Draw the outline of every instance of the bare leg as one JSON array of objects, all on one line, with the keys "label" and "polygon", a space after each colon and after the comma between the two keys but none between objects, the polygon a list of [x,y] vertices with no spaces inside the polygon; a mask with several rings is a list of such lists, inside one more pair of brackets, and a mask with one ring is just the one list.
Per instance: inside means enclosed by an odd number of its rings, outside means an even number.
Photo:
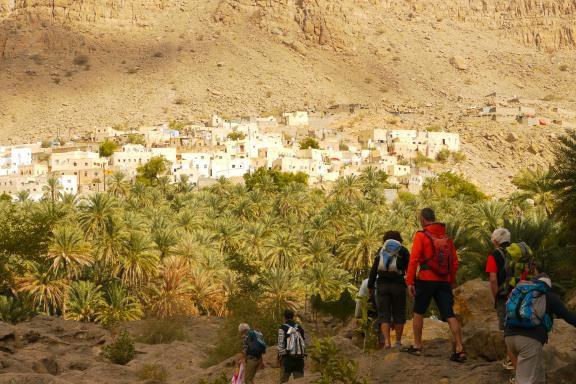
[{"label": "bare leg", "polygon": [[384,346],[386,347],[390,347],[391,345],[390,326],[390,324],[388,323],[382,322],[381,325],[381,331],[384,338]]},{"label": "bare leg", "polygon": [[402,337],[404,328],[404,324],[396,324],[394,325],[396,336],[396,344],[401,344]]},{"label": "bare leg", "polygon": [[452,317],[447,320],[452,334],[454,339],[455,345],[455,351],[459,353],[464,351],[464,348],[462,340],[462,335],[461,328],[459,322],[455,317]]},{"label": "bare leg", "polygon": [[415,313],[414,312],[413,321],[414,343],[414,347],[417,348],[422,348],[422,336],[424,320],[422,315]]},{"label": "bare leg", "polygon": [[507,352],[508,357],[509,357],[515,369],[517,366],[517,356],[513,355],[515,354],[507,348],[506,350]]}]

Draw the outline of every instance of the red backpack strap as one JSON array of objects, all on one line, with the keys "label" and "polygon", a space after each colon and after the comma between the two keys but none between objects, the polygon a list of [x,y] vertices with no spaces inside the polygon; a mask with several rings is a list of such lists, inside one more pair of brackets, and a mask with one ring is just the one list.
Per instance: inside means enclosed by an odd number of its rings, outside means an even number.
[{"label": "red backpack strap", "polygon": [[430,269],[427,264],[428,262],[429,261],[435,257],[436,253],[435,240],[433,235],[428,231],[424,229],[425,230],[419,231],[419,232],[424,234],[429,241],[430,241],[432,248],[432,256],[428,258],[424,255],[424,263],[421,263],[420,267],[424,270],[428,270]]}]

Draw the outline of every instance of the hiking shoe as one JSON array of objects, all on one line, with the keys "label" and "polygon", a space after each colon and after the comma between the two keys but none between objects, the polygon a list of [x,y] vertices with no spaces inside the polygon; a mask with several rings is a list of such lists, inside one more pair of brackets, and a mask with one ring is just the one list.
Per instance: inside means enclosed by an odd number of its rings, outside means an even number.
[{"label": "hiking shoe", "polygon": [[459,352],[455,352],[451,355],[450,360],[456,362],[460,363],[464,363],[467,359],[467,356],[465,352],[463,351]]},{"label": "hiking shoe", "polygon": [[422,348],[417,348],[413,346],[409,346],[411,347],[404,348],[400,351],[416,356],[421,356],[422,354]]},{"label": "hiking shoe", "polygon": [[508,357],[502,364],[503,368],[505,368],[507,370],[513,371],[515,369],[513,364],[511,360]]}]

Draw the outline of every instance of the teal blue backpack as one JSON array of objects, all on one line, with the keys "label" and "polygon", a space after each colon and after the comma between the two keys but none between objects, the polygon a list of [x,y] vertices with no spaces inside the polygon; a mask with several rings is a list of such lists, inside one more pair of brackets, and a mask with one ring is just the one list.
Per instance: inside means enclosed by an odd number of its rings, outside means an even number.
[{"label": "teal blue backpack", "polygon": [[506,304],[506,326],[530,329],[543,325],[549,333],[552,330],[553,320],[546,310],[546,293],[551,289],[544,281],[520,281],[513,290]]}]

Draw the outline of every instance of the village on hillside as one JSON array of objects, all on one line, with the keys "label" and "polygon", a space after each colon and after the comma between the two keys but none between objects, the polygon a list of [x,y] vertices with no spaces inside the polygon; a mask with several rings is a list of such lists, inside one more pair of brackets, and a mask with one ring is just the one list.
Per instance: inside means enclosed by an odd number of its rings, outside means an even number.
[{"label": "village on hillside", "polygon": [[[361,129],[353,133],[332,127],[327,112],[296,111],[283,113],[281,119],[273,116],[226,119],[216,115],[203,124],[188,124],[173,122],[130,130],[123,126],[97,128],[81,137],[0,147],[0,194],[10,195],[14,200],[22,191],[32,200],[40,200],[49,177],[58,178],[62,193],[80,195],[106,191],[108,178],[116,171],[122,171],[129,179],[134,180],[140,167],[159,155],[170,163],[169,176],[174,184],[183,178],[199,187],[209,185],[221,177],[228,178],[235,182],[242,182],[244,175],[262,168],[294,173],[301,172],[306,173],[310,184],[333,182],[340,177],[358,174],[365,166],[372,166],[388,174],[388,182],[413,193],[419,193],[426,179],[436,175],[427,164],[439,159],[465,157],[460,151],[460,134],[441,131],[438,127],[423,129],[403,129],[393,124],[384,124],[381,128]],[[519,105],[514,107],[502,102],[463,111],[464,116],[505,122],[512,121],[528,126],[558,124],[563,122],[537,117],[536,109],[523,100],[513,100]],[[352,115],[363,107],[357,105],[342,105],[332,107],[331,113],[345,112]],[[112,153],[102,153],[101,144],[114,142]]]},{"label": "village on hillside", "polygon": [[[175,183],[185,177],[190,183],[200,186],[208,185],[216,179],[223,177],[240,182],[244,174],[253,172],[261,167],[292,173],[302,172],[308,175],[310,184],[334,181],[341,176],[358,174],[364,166],[372,165],[387,173],[389,183],[404,185],[413,193],[419,192],[426,178],[434,176],[433,172],[423,168],[411,167],[411,160],[421,155],[434,160],[443,153],[457,153],[460,149],[459,135],[453,133],[381,128],[365,130],[354,136],[325,126],[322,117],[312,116],[306,111],[283,113],[281,121],[272,116],[225,120],[216,114],[205,126],[172,123],[126,130],[116,127],[97,128],[85,137],[63,142],[58,141],[0,147],[0,193],[16,197],[19,192],[26,191],[29,199],[38,200],[43,196],[43,188],[51,175],[59,180],[63,193],[83,195],[106,190],[106,178],[119,170],[132,179],[136,177],[138,168],[157,156],[163,156],[170,164],[170,178]],[[105,141],[113,141],[117,146],[109,157],[102,156],[98,149]]]}]

